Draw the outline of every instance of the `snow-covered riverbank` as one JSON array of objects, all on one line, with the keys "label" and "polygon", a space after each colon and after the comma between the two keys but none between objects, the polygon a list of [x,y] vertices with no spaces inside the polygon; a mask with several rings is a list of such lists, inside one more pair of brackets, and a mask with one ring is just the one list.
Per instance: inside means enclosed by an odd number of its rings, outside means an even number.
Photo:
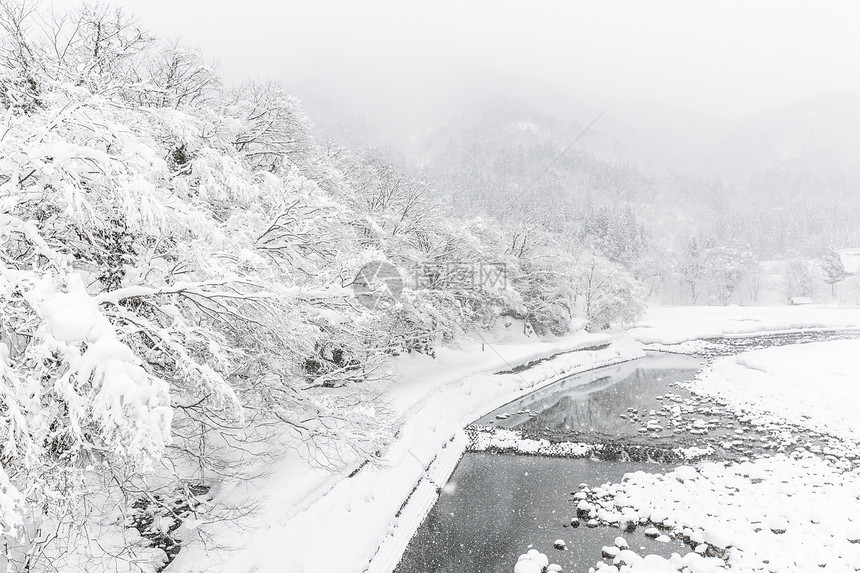
[{"label": "snow-covered riverbank", "polygon": [[[167,571],[172,572],[312,572],[391,571],[459,459],[466,442],[462,429],[471,421],[513,399],[567,375],[643,356],[640,347],[627,336],[579,334],[547,342],[517,342],[484,347],[478,342],[456,350],[441,350],[435,360],[424,356],[405,357],[395,363],[397,383],[382,394],[398,417],[399,430],[396,441],[382,456],[378,464],[352,468],[334,476],[296,456],[285,459],[256,480],[241,484],[225,484],[216,495],[216,502],[261,509],[236,522],[214,523],[202,527],[207,544],[194,535]],[[517,373],[493,374],[557,354],[554,358]]]},{"label": "snow-covered riverbank", "polygon": [[732,407],[745,410],[760,420],[774,417],[813,431],[830,433],[843,439],[856,441],[860,434],[860,339],[831,341],[764,349],[717,360],[700,378],[695,387],[698,392],[723,399]]},{"label": "snow-covered riverbank", "polygon": [[[717,360],[693,386],[697,392],[717,398],[760,423],[785,422],[805,433],[834,435],[842,439],[848,451],[829,456],[815,448],[735,463],[708,463],[695,467],[680,467],[665,475],[640,472],[626,475],[622,483],[605,485],[587,492],[587,503],[603,523],[620,525],[630,522],[660,527],[660,533],[683,538],[695,545],[698,552],[726,556],[729,569],[741,571],[813,571],[820,567],[840,571],[860,571],[860,470],[857,465],[860,430],[856,414],[860,405],[860,340],[839,340],[759,350]],[[622,571],[678,571],[677,564],[652,555],[648,562],[634,556],[620,557],[613,563]],[[718,561],[701,561],[702,570],[713,570]],[[604,561],[597,569],[610,571]]]},{"label": "snow-covered riverbank", "polygon": [[[708,463],[698,467],[682,466],[665,475],[640,472],[626,475],[622,483],[603,486],[590,493],[592,503],[604,523],[634,522],[660,528],[653,533],[683,538],[695,546],[695,553],[725,555],[728,569],[739,571],[785,571],[808,572],[825,566],[826,570],[853,571],[860,569],[860,502],[857,498],[860,476],[857,470],[844,471],[816,455],[799,453],[791,456],[781,455],[738,464]],[[679,571],[674,567],[656,568],[638,560],[627,560],[631,573],[642,571]],[[713,571],[721,562],[714,560],[693,571]]]},{"label": "snow-covered riverbank", "polygon": [[834,307],[817,305],[783,306],[731,306],[672,307],[658,307],[649,309],[644,318],[628,331],[632,337],[643,344],[676,344],[697,339],[726,337],[820,329],[860,328],[860,307]]}]

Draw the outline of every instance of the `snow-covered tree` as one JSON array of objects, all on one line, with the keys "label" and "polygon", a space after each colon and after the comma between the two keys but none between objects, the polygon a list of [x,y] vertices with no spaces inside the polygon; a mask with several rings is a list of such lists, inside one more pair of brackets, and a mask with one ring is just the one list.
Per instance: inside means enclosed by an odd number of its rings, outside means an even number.
[{"label": "snow-covered tree", "polygon": [[729,303],[741,282],[747,275],[754,265],[750,253],[744,249],[728,245],[721,245],[706,249],[702,258],[702,276],[711,299],[720,304],[725,305]]},{"label": "snow-covered tree", "polygon": [[825,252],[821,260],[820,266],[824,274],[825,282],[831,285],[831,294],[835,297],[835,284],[845,279],[847,276],[837,249],[832,246]]},{"label": "snow-covered tree", "polygon": [[632,324],[641,317],[645,309],[640,286],[628,272],[617,265],[598,257],[593,257],[583,265],[579,273],[578,293],[584,306],[584,314],[588,322],[588,330],[601,330],[615,325],[624,326]]},{"label": "snow-covered tree", "polygon": [[812,266],[809,261],[797,258],[788,261],[786,268],[786,273],[784,278],[787,298],[798,297],[811,297],[813,293],[813,271]]},{"label": "snow-covered tree", "polygon": [[703,273],[703,266],[702,255],[697,236],[692,232],[687,242],[685,254],[681,262],[681,273],[683,281],[690,289],[690,295],[691,301],[694,305],[698,298],[699,293],[698,286]]}]

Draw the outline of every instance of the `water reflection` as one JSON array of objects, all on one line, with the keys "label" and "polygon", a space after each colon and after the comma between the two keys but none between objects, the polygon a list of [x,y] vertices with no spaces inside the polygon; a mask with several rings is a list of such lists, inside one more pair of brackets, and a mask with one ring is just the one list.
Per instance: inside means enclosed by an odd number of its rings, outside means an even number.
[{"label": "water reflection", "polygon": [[633,415],[647,419],[651,410],[659,411],[667,401],[659,399],[668,392],[685,395],[689,393],[670,386],[674,383],[693,379],[704,362],[696,358],[680,356],[650,355],[645,359],[585,373],[571,377],[521,398],[481,418],[475,424],[525,430],[530,435],[551,434],[555,436],[569,435],[579,437],[586,435],[615,438],[636,435],[640,424],[631,424],[628,417]]}]

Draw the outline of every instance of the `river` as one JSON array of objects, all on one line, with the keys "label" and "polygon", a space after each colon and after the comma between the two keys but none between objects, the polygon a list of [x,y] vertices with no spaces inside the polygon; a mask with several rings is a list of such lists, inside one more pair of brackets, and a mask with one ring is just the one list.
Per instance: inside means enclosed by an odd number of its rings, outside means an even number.
[{"label": "river", "polygon": [[[511,573],[519,555],[532,547],[542,552],[566,571],[586,571],[600,560],[603,546],[611,546],[620,535],[634,550],[665,555],[688,551],[680,540],[660,541],[645,536],[644,528],[586,527],[587,517],[577,521],[573,495],[582,488],[621,481],[625,473],[641,470],[655,472],[703,458],[737,460],[801,446],[809,448],[827,448],[826,436],[795,436],[784,427],[765,426],[729,410],[723,404],[695,394],[689,385],[711,357],[782,344],[857,336],[857,332],[818,332],[708,341],[705,352],[696,357],[652,352],[644,359],[575,375],[514,401],[480,419],[468,429],[471,435],[493,436],[514,430],[522,439],[589,444],[588,452],[571,458],[528,455],[510,445],[486,447],[466,453],[403,556],[396,573]],[[554,547],[556,540],[564,541],[564,550]]]}]

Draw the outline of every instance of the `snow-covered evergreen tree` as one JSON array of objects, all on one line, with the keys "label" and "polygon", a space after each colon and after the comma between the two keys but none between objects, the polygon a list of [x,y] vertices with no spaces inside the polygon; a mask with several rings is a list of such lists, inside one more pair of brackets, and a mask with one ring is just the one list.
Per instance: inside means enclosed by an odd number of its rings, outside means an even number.
[{"label": "snow-covered evergreen tree", "polygon": [[832,246],[825,252],[821,260],[820,265],[825,277],[825,282],[831,285],[831,295],[835,297],[835,284],[845,279],[847,276],[837,249]]},{"label": "snow-covered evergreen tree", "polygon": [[698,288],[703,269],[702,255],[700,251],[699,243],[695,233],[691,233],[687,242],[685,254],[681,264],[681,273],[684,283],[690,288],[690,298],[692,303],[695,304],[698,298],[699,293]]}]

